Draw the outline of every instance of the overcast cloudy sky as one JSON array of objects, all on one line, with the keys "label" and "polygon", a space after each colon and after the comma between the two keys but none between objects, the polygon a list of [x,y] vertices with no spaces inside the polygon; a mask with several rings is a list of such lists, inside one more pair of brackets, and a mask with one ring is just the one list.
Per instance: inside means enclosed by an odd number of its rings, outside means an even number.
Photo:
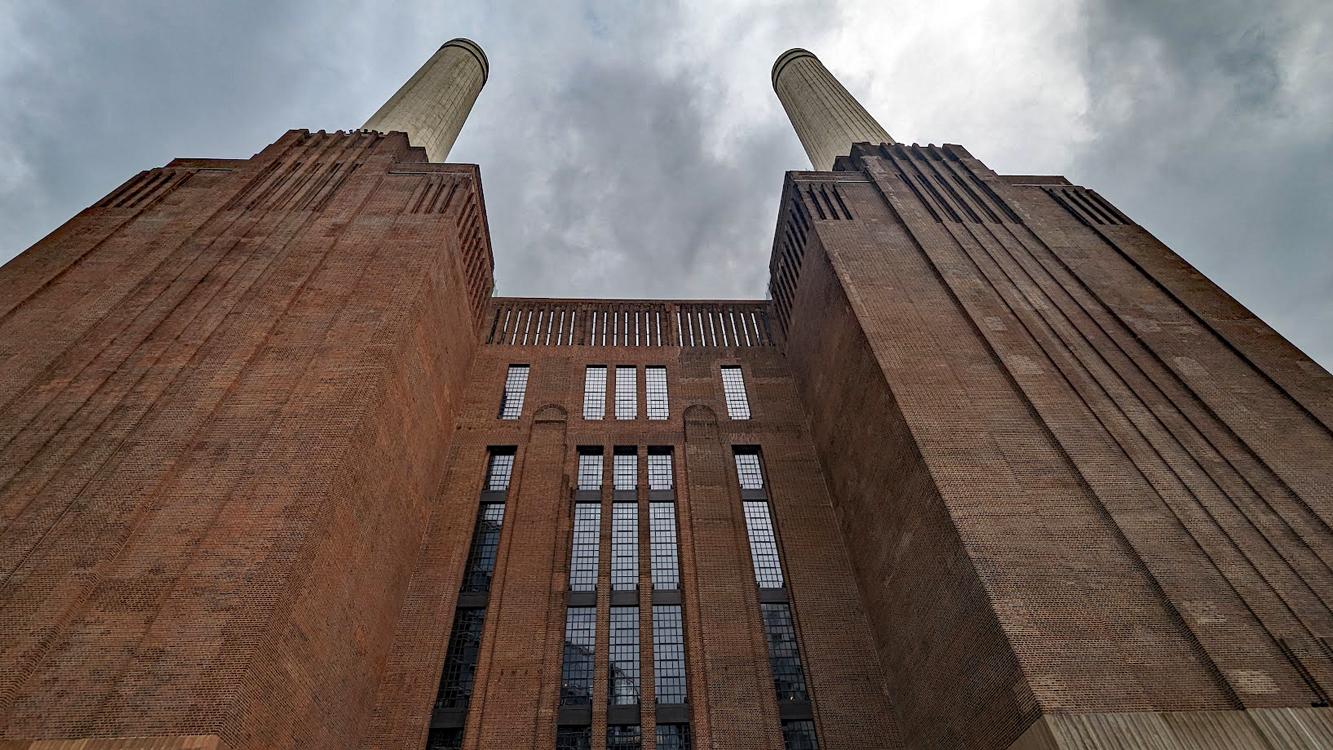
[{"label": "overcast cloudy sky", "polygon": [[657,0],[641,3],[590,0],[388,1],[320,0],[8,0],[0,17],[0,261],[10,258],[133,174],[176,157],[246,157],[291,128],[357,128],[445,39],[467,35],[487,49],[492,74],[450,159],[481,164],[497,262],[497,293],[515,296],[761,297],[783,171],[809,167],[769,85],[769,67],[779,52],[796,45],[813,50],[899,141],[960,143],[1000,173],[1058,173],[1097,189],[1327,367],[1333,365],[1333,2],[1326,0],[768,0]]}]

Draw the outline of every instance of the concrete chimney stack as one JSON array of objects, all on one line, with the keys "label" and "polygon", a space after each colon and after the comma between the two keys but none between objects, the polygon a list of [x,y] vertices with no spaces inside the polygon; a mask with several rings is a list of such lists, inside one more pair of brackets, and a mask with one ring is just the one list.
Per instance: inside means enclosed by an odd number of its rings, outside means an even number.
[{"label": "concrete chimney stack", "polygon": [[430,162],[444,162],[488,76],[489,62],[480,46],[468,39],[458,38],[446,43],[363,125],[363,129],[382,132],[399,131],[406,132],[412,145],[424,148]]},{"label": "concrete chimney stack", "polygon": [[773,86],[814,168],[823,171],[832,170],[835,157],[849,155],[853,142],[894,143],[893,139],[884,129],[831,74],[813,54],[804,49],[794,48],[779,56],[772,69]]}]

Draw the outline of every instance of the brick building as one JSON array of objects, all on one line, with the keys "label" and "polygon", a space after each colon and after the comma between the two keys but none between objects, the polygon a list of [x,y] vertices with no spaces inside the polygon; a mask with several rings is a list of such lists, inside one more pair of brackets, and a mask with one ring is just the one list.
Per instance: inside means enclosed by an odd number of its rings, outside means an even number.
[{"label": "brick building", "polygon": [[889,748],[1333,748],[1333,480],[1333,379],[1097,193],[1058,177],[997,175],[959,146],[898,145],[807,51],[791,50],[774,65],[774,85],[817,171],[788,173],[772,247],[770,300],[701,302],[493,298],[492,257],[478,168],[442,163],[489,71],[479,46],[460,39],[446,45],[360,131],[290,132],[250,159],[180,159],[136,176],[0,270],[0,749],[149,748],[735,748],[739,750]]}]

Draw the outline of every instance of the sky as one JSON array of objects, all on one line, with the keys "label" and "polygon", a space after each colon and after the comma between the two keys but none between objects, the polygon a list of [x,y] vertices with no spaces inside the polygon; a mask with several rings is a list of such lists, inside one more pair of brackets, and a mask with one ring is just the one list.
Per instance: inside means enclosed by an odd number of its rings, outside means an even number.
[{"label": "sky", "polygon": [[1328,369],[1333,366],[1333,4],[1326,0],[661,0],[637,4],[602,0],[378,0],[9,0],[0,11],[0,262],[10,258],[136,173],[180,157],[247,157],[292,128],[336,130],[359,127],[446,39],[465,35],[487,50],[492,73],[449,159],[481,164],[500,295],[680,298],[762,298],[783,173],[810,166],[769,85],[769,68],[779,53],[796,45],[812,50],[899,142],[959,143],[999,173],[1062,174],[1101,193]]}]

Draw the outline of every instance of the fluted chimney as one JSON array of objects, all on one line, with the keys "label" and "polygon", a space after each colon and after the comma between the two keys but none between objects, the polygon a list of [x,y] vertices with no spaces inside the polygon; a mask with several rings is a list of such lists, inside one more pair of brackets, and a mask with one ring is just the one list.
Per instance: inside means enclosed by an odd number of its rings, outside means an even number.
[{"label": "fluted chimney", "polygon": [[893,139],[884,129],[831,74],[813,54],[804,49],[794,48],[779,56],[772,69],[773,86],[814,168],[823,171],[832,170],[836,156],[849,155],[853,142],[894,143]]},{"label": "fluted chimney", "polygon": [[488,76],[488,61],[480,46],[468,39],[458,38],[446,43],[363,125],[363,129],[385,132],[406,131],[411,145],[423,147],[430,162],[444,162]]}]

